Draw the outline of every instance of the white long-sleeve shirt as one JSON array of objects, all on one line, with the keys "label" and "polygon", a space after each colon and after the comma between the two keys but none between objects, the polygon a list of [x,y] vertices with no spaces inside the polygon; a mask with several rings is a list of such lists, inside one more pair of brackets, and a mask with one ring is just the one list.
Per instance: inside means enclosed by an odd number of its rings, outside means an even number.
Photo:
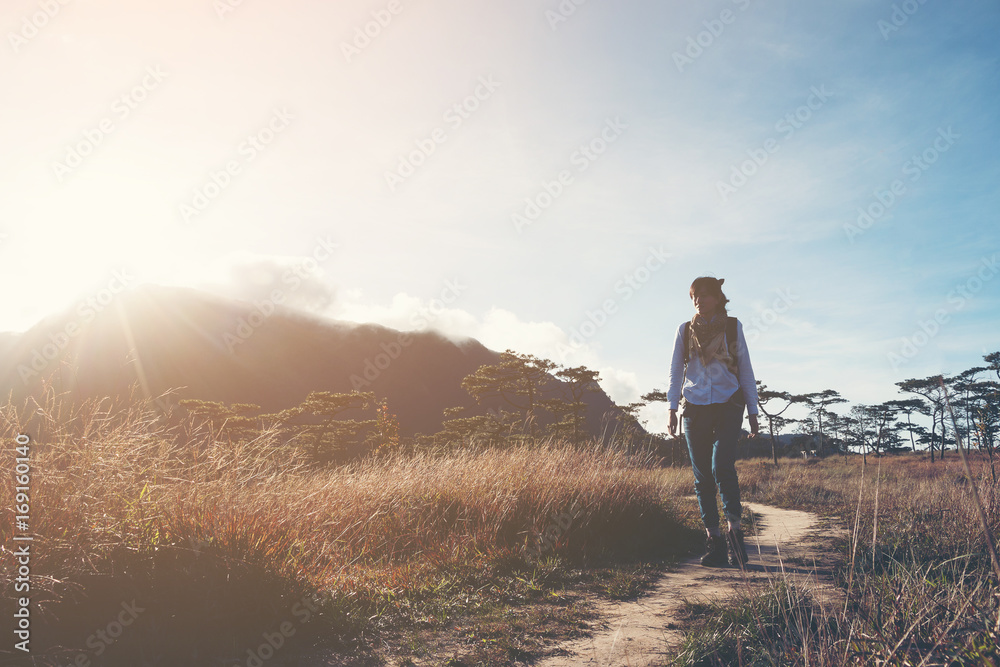
[{"label": "white long-sleeve shirt", "polygon": [[751,415],[758,414],[758,397],[755,378],[741,323],[737,320],[737,366],[738,376],[733,374],[721,360],[713,359],[705,368],[696,354],[691,354],[685,372],[684,357],[683,322],[677,329],[672,353],[667,394],[669,409],[677,410],[682,393],[687,402],[698,405],[725,402],[738,390],[742,389],[747,408],[747,413]]}]

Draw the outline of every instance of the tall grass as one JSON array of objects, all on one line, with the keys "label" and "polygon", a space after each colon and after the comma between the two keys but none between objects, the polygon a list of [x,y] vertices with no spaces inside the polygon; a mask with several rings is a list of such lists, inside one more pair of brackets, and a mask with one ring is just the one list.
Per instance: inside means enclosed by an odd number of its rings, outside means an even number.
[{"label": "tall grass", "polygon": [[[122,602],[134,601],[146,611],[105,653],[128,665],[155,658],[162,664],[214,664],[243,659],[265,631],[292,619],[291,610],[304,595],[315,596],[322,611],[309,626],[310,635],[348,647],[367,640],[398,608],[398,601],[432,594],[443,573],[478,568],[480,573],[529,566],[540,557],[555,556],[580,563],[670,548],[681,521],[667,497],[690,485],[685,476],[676,476],[678,488],[666,488],[648,459],[597,447],[577,448],[551,443],[536,447],[494,448],[369,459],[338,468],[309,468],[278,432],[262,434],[251,442],[231,442],[213,437],[191,421],[167,428],[148,401],[94,402],[72,409],[51,392],[43,402],[0,406],[5,443],[21,432],[32,436],[32,599],[36,645],[53,664],[67,664],[86,647],[86,639],[115,619]],[[0,487],[0,501],[6,509],[13,506],[12,472]],[[3,512],[0,539],[11,545],[11,513]],[[10,591],[12,574],[5,568],[0,585]],[[539,550],[538,535],[550,537]]]},{"label": "tall grass", "polygon": [[981,526],[976,486],[991,532],[1000,532],[1000,494],[990,481],[988,462],[976,457],[970,460],[971,480],[958,459],[933,463],[916,454],[887,457],[865,468],[857,457],[784,462],[778,467],[762,461],[743,462],[739,471],[743,492],[755,501],[818,512],[845,529],[850,538],[840,544],[835,576],[846,597],[840,609],[816,604],[805,592],[778,578],[765,594],[709,611],[675,663],[691,665],[999,665],[1000,587],[994,575],[988,548],[988,535]]}]

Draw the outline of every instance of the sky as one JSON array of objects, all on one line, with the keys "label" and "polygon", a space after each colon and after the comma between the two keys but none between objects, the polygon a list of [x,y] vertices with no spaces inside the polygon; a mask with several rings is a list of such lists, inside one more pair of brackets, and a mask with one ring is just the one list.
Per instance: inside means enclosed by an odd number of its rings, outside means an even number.
[{"label": "sky", "polygon": [[[1000,6],[988,0],[816,1],[721,0],[710,2],[575,0],[283,0],[7,0],[0,11],[0,147],[0,280],[7,286],[0,331],[24,331],[47,315],[94,297],[112,299],[145,283],[194,287],[267,307],[270,300],[324,317],[476,338],[494,350],[510,349],[600,371],[603,388],[621,405],[665,385],[677,325],[693,316],[688,286],[700,274],[724,278],[730,313],[742,320],[756,376],[770,388],[798,393],[836,389],[853,404],[898,399],[898,380],[966,370],[1000,347],[999,187]],[[666,430],[663,404],[642,412],[652,431]]]}]

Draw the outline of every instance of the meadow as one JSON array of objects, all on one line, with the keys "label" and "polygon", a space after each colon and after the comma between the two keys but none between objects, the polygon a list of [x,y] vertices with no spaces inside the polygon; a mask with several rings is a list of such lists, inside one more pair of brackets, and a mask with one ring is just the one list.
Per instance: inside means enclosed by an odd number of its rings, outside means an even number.
[{"label": "meadow", "polygon": [[[2,645],[4,664],[63,665],[287,665],[317,654],[352,656],[356,664],[529,665],[560,639],[584,635],[594,621],[588,599],[634,597],[672,561],[696,553],[702,543],[689,468],[664,466],[651,454],[598,443],[575,446],[550,440],[534,445],[445,447],[375,456],[339,466],[314,466],[275,430],[245,441],[222,438],[194,419],[166,426],[151,401],[95,402],[74,408],[50,394],[45,401],[0,407],[7,461],[0,499],[6,509],[15,507],[15,437],[30,434],[31,621],[33,662]],[[675,665],[998,664],[1000,597],[971,488],[977,485],[994,533],[1000,528],[1000,506],[985,463],[974,459],[971,479],[953,452],[933,464],[918,454],[869,458],[867,467],[858,456],[807,460],[742,460],[739,467],[745,499],[814,512],[849,530],[835,555],[844,606],[821,605],[803,591],[776,580],[773,590],[692,609],[682,621],[690,632]],[[5,511],[0,526],[2,544],[13,545],[13,511]],[[4,566],[4,591],[14,590],[14,569]],[[11,620],[15,602],[5,593],[3,615]]]},{"label": "meadow", "polygon": [[844,605],[819,604],[809,593],[778,578],[768,592],[692,610],[688,640],[675,665],[1000,665],[1000,587],[981,521],[980,502],[992,534],[1000,531],[1000,495],[992,484],[988,460],[970,453],[971,478],[953,448],[945,459],[932,463],[927,455],[911,453],[869,458],[866,466],[859,456],[784,461],[778,466],[763,460],[744,461],[738,466],[744,495],[759,502],[813,512],[827,518],[828,525],[846,529],[847,538],[837,542],[835,556],[837,585],[844,595]]},{"label": "meadow", "polygon": [[[686,473],[667,480],[650,459],[614,450],[556,445],[450,449],[369,458],[337,467],[312,465],[275,430],[245,442],[216,437],[195,422],[163,427],[152,402],[92,403],[73,410],[51,395],[45,404],[6,405],[0,415],[11,448],[18,433],[31,434],[31,489],[33,654],[37,664],[215,664],[291,664],[318,645],[350,655],[368,654],[390,641],[417,655],[430,650],[426,637],[453,636],[460,662],[501,661],[532,654],[543,644],[540,638],[517,639],[517,626],[545,628],[551,635],[572,634],[586,614],[561,593],[569,584],[602,588],[608,596],[630,591],[649,573],[642,556],[677,557],[700,538],[670,499],[688,493]],[[144,610],[110,643],[98,632],[114,622],[125,603]],[[0,525],[4,545],[12,544],[11,511]],[[14,506],[12,481],[0,493],[5,508]],[[13,589],[12,570],[4,570],[4,589]],[[536,607],[527,617],[521,613],[527,603]]]}]

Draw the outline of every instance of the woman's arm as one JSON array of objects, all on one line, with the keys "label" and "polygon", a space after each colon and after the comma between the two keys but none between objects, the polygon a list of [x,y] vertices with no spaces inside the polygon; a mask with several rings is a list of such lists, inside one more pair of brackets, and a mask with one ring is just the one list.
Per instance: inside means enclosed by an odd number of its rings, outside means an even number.
[{"label": "woman's arm", "polygon": [[738,350],[737,355],[738,379],[740,387],[743,391],[748,415],[754,416],[758,415],[758,398],[756,382],[741,322],[737,321]]},{"label": "woman's arm", "polygon": [[684,347],[683,336],[684,325],[682,322],[676,333],[671,358],[667,395],[669,411],[668,433],[672,438],[676,434],[678,423],[677,411],[681,395],[681,390],[684,374],[683,345]]},{"label": "woman's arm", "polygon": [[676,411],[678,407],[681,396],[681,390],[684,377],[683,344],[683,334],[684,324],[682,323],[678,328],[675,337],[672,353],[668,379],[668,386],[667,393],[668,405],[670,409]]}]

